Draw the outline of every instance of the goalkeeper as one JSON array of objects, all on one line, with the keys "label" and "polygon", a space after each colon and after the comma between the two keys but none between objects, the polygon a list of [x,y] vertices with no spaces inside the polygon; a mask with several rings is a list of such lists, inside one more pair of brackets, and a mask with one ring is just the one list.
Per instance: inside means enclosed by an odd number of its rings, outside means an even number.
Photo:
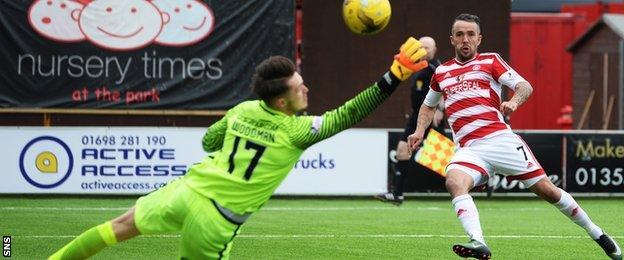
[{"label": "goalkeeper", "polygon": [[49,259],[85,259],[106,247],[142,234],[155,234],[181,230],[181,242],[179,255],[181,259],[228,259],[233,241],[245,221],[265,203],[290,171],[305,149],[350,127],[363,119],[391,95],[398,85],[413,73],[427,67],[427,60],[420,60],[427,55],[419,41],[410,37],[401,47],[388,72],[383,75],[380,80],[341,106],[320,116],[296,116],[295,114],[307,108],[307,87],[291,60],[280,56],[270,57],[256,67],[252,80],[251,87],[261,100],[243,102],[228,111],[223,118],[209,127],[202,141],[203,149],[210,153],[204,160],[190,168],[184,177],[171,182],[166,186],[138,199],[135,205],[122,215],[86,231],[52,255]]}]

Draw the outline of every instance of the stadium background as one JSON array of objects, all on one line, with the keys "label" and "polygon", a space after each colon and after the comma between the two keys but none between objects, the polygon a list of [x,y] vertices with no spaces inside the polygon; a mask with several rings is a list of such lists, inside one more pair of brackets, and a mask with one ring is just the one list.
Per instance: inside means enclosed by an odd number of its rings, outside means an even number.
[{"label": "stadium background", "polygon": [[[601,15],[624,13],[624,4],[618,2],[582,3],[559,1],[538,2],[526,1],[393,1],[393,16],[386,30],[372,37],[352,34],[343,24],[341,12],[327,12],[341,9],[341,1],[252,1],[242,6],[232,2],[206,2],[213,9],[216,29],[202,42],[189,46],[182,54],[175,48],[153,44],[137,51],[106,51],[85,42],[71,43],[52,42],[31,30],[25,20],[29,5],[42,1],[23,0],[4,5],[2,30],[6,35],[0,42],[4,46],[0,66],[5,73],[0,91],[0,126],[76,126],[205,127],[219,119],[225,110],[237,102],[253,97],[247,87],[252,67],[268,55],[281,54],[295,58],[310,90],[308,114],[318,114],[338,106],[376,79],[387,69],[389,56],[407,35],[429,35],[438,40],[438,58],[445,60],[453,56],[452,46],[448,44],[449,24],[457,13],[472,12],[481,16],[484,39],[479,50],[498,52],[535,87],[536,91],[526,104],[509,119],[514,130],[599,129],[622,129],[622,75],[620,66],[621,54],[613,43],[621,42],[616,27],[605,26]],[[188,60],[195,57],[217,57],[223,60],[224,77],[219,80],[186,80],[173,79],[147,80],[136,72],[116,88],[144,90],[144,82],[158,86],[163,94],[159,102],[138,104],[108,103],[90,99],[86,102],[68,102],[55,93],[72,90],[70,86],[107,85],[115,89],[113,76],[92,79],[60,77],[52,78],[16,75],[16,54],[32,53],[43,55],[76,54],[85,56],[138,58],[151,52],[165,58],[176,55]],[[559,177],[562,186],[579,178],[575,163],[587,164],[585,168],[599,171],[605,168],[617,177],[609,191],[621,192],[618,162],[623,155],[607,156],[603,160],[579,160],[574,149],[576,143],[565,133],[529,132],[525,137],[539,155],[547,171]],[[388,130],[388,156],[381,161],[388,175],[392,175],[392,153],[398,129],[402,128],[410,111],[408,82],[368,118],[357,124],[357,128]],[[413,162],[415,170],[408,178],[406,191],[414,192],[444,192],[442,177]],[[617,130],[612,137],[596,132],[584,132],[597,146],[609,144],[617,149],[622,146]],[[242,24],[234,34],[228,29],[237,24]],[[14,43],[26,43],[27,49]],[[368,151],[379,148],[363,147]],[[358,171],[354,168],[341,172]],[[240,51],[249,47],[253,51]]]},{"label": "stadium background", "polygon": [[[292,30],[284,33],[278,53],[299,58],[298,63],[310,89],[308,113],[317,114],[337,106],[375,80],[389,65],[389,58],[407,35],[429,35],[437,39],[439,59],[444,60],[454,56],[448,40],[450,22],[458,13],[467,12],[481,16],[484,41],[479,50],[498,52],[536,87],[533,97],[511,118],[512,127],[525,137],[547,171],[559,176],[559,185],[575,193],[600,198],[583,201],[592,214],[621,241],[623,232],[621,224],[621,198],[602,200],[604,196],[619,197],[623,194],[622,167],[624,160],[624,138],[622,112],[622,35],[617,32],[621,25],[606,23],[602,15],[624,13],[624,4],[620,1],[533,1],[529,0],[393,1],[393,16],[387,30],[372,37],[355,35],[343,26],[340,10],[341,1],[246,1],[255,4],[267,3],[283,6],[287,23]],[[267,213],[260,213],[249,225],[248,233],[240,238],[233,256],[252,259],[257,252],[268,253],[269,244],[276,243],[287,252],[270,257],[330,258],[335,255],[319,253],[326,250],[339,255],[350,254],[355,257],[371,257],[369,248],[378,247],[379,257],[413,257],[421,259],[438,253],[449,238],[459,239],[461,233],[451,213],[445,211],[449,202],[432,199],[428,195],[444,195],[443,178],[417,165],[416,170],[408,176],[408,195],[412,195],[402,209],[380,206],[366,199],[371,192],[347,190],[348,185],[333,183],[331,195],[358,195],[365,200],[338,200],[333,197],[322,197],[310,200],[273,199]],[[32,192],[20,192],[1,186],[3,215],[10,220],[0,223],[0,233],[14,236],[15,244],[34,252],[28,256],[24,250],[14,251],[16,258],[40,258],[83,228],[113,216],[132,203],[124,197],[72,196],[28,195],[43,193],[75,193],[36,190]],[[5,139],[32,129],[52,135],[62,126],[82,127],[93,126],[96,132],[126,131],[126,126],[147,127],[146,131],[159,131],[158,127],[174,127],[171,134],[197,132],[219,119],[227,106],[217,109],[200,109],[189,107],[93,107],[9,105],[3,101],[0,111],[0,126]],[[363,132],[387,132],[387,143],[376,151],[343,148],[343,154],[364,152],[375,158],[375,176],[365,175],[369,182],[383,182],[382,189],[387,186],[387,177],[392,174],[391,156],[399,128],[403,127],[406,114],[410,113],[409,90],[405,84],[398,92],[372,115],[356,126],[359,130],[346,132],[350,137],[314,151],[308,159],[310,163],[335,149],[332,145],[348,146],[350,142],[366,142],[366,137],[351,140]],[[572,226],[562,231],[549,228],[533,233],[531,226],[521,226],[515,230],[492,228],[489,233],[501,236],[495,241],[504,259],[518,258],[514,252],[517,242],[534,245],[535,241],[550,241],[557,248],[575,247],[567,254],[542,257],[550,253],[549,248],[538,248],[526,258],[545,259],[578,257],[589,260],[601,253],[580,238],[584,235]],[[507,195],[526,196],[524,190],[500,184],[494,195],[502,200],[480,201],[488,215],[501,215],[531,221],[534,212],[540,212],[542,220],[550,227],[559,225],[558,214],[536,201],[507,199]],[[11,55],[11,50],[21,50],[15,38],[5,36],[13,24],[10,14],[34,1],[20,0],[0,3],[0,31],[3,55]],[[121,246],[124,258],[147,257],[134,252],[134,248],[153,248],[166,242],[173,245],[146,255],[152,258],[175,255],[177,236],[152,238]],[[55,226],[58,220],[71,222],[77,219],[90,218],[69,231],[56,227],[47,233],[26,222],[40,221]],[[396,242],[400,247],[413,247],[411,239],[418,238],[423,251],[406,250],[403,254],[394,254],[395,248],[382,246],[376,237]],[[248,59],[235,77],[244,87],[250,67],[272,53],[266,52]],[[290,208],[293,214],[276,235],[274,226],[265,224],[282,217],[282,208]],[[8,146],[6,141],[0,154],[5,158],[13,158],[25,145]],[[304,190],[303,195],[324,195],[310,186],[291,186],[286,193],[298,195],[297,189]],[[324,241],[328,237],[338,239],[353,250],[327,250],[334,241]],[[579,154],[579,141],[585,145],[591,140],[598,154]],[[506,226],[506,222],[485,217],[484,225]],[[0,92],[7,87],[16,88],[5,76],[0,81]],[[2,178],[12,175],[11,179],[22,178],[18,172],[3,171]],[[345,226],[360,235],[332,232]],[[311,250],[302,248],[298,239],[310,239]],[[118,258],[112,249],[102,258]],[[319,185],[323,185],[325,172],[319,170]],[[346,180],[358,178],[355,167]],[[353,219],[353,224],[326,219]],[[274,242],[263,240],[272,235],[278,238]],[[218,47],[219,41],[208,36],[213,45]],[[249,98],[248,93],[237,93],[238,97]],[[432,228],[423,230],[414,227],[428,225]],[[204,1],[212,6],[222,1]],[[306,223],[308,227],[300,229],[299,223]],[[564,170],[571,173],[566,181]],[[43,94],[37,100],[47,100]],[[344,211],[356,211],[352,216]],[[503,239],[518,239],[512,243]]]}]

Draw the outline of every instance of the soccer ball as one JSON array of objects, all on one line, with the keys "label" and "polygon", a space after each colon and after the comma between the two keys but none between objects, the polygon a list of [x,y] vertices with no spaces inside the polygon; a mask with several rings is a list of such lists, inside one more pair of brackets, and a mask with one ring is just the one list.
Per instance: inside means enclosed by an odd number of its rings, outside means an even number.
[{"label": "soccer ball", "polygon": [[345,0],[343,4],[343,18],[348,28],[354,33],[364,35],[370,35],[375,34],[381,31],[386,27],[390,20],[391,14],[391,7],[388,0]]}]

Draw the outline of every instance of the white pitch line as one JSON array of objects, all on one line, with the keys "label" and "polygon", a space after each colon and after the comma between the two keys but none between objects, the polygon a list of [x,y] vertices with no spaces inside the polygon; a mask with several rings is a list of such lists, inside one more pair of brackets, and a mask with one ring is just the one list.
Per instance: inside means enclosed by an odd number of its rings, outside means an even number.
[{"label": "white pitch line", "polygon": [[[446,235],[424,234],[331,234],[309,235],[246,235],[242,234],[236,237],[247,238],[465,238],[467,235]],[[585,236],[573,236],[551,235],[493,235],[485,237],[487,238],[514,239],[525,239],[529,238],[542,239],[585,239],[589,237]],[[624,238],[624,236],[610,236],[614,238]]]},{"label": "white pitch line", "polygon": [[41,211],[111,211],[128,210],[130,207],[122,207],[124,208],[118,207],[0,207],[0,210],[5,211],[18,211],[22,210],[27,211],[32,211],[36,210]]},{"label": "white pitch line", "polygon": [[446,210],[445,208],[435,207],[417,207],[413,208],[407,207],[398,208],[393,206],[394,207],[321,207],[317,208],[313,207],[268,207],[260,209],[263,211],[342,211],[363,210],[424,210],[429,211]]},{"label": "white pitch line", "polygon": [[[262,211],[342,211],[365,210],[406,210],[429,211],[438,211],[442,210],[447,211],[452,211],[451,207],[447,208],[435,207],[267,207],[262,209]],[[0,211],[124,211],[129,209],[129,207],[0,207]],[[538,211],[545,210],[548,208],[513,208],[509,209],[493,208],[479,208],[479,210],[487,210],[485,211],[494,210],[517,211]]]},{"label": "white pitch line", "polygon": [[[321,207],[317,208],[313,207],[267,207],[262,209],[262,211],[341,211],[364,210],[411,210],[409,209],[418,210],[427,210],[431,211],[440,210],[447,210],[446,208],[432,207],[405,208],[389,207]],[[18,211],[22,210],[27,211],[87,211],[111,211],[126,210],[130,207],[117,208],[119,207],[113,207],[109,208],[105,207],[0,207],[0,210],[13,211]]]},{"label": "white pitch line", "polygon": [[[262,211],[341,211],[346,210],[350,211],[355,210],[408,210],[431,211],[437,211],[441,210],[448,211],[452,211],[452,208],[449,206],[448,208],[434,207],[323,207],[319,208],[309,207],[271,207],[263,208]],[[494,210],[517,211],[540,211],[548,208],[515,208],[511,209],[491,208],[479,208],[479,210]]]},{"label": "white pitch line", "polygon": [[[280,235],[264,235],[242,234],[235,237],[239,238],[262,239],[288,239],[311,238],[465,238],[467,235],[453,235],[449,234],[447,235],[425,234],[315,234],[306,235],[304,234]],[[493,235],[485,237],[489,239],[587,239],[587,236],[573,236],[551,235]],[[26,235],[24,236],[13,236],[13,237],[42,239],[51,238],[73,238],[77,235]],[[177,238],[181,235],[145,235],[139,237],[156,238]],[[611,236],[617,239],[624,238],[624,236]]]}]

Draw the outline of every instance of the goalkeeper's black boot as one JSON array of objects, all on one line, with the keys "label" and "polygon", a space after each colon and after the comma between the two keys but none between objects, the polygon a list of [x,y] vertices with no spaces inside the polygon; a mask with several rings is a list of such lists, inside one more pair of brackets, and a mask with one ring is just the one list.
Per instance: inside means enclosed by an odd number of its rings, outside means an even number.
[{"label": "goalkeeper's black boot", "polygon": [[454,245],[452,249],[458,256],[466,258],[471,257],[482,260],[487,260],[491,259],[491,252],[488,247],[484,244],[476,240],[472,239],[467,243]]},{"label": "goalkeeper's black boot", "polygon": [[404,197],[405,196],[396,196],[392,193],[384,193],[373,196],[375,197],[375,198],[380,200],[383,202],[391,203],[397,206],[399,206],[403,203]]},{"label": "goalkeeper's black boot", "polygon": [[622,251],[615,240],[613,240],[610,236],[605,233],[604,232],[599,238],[595,240],[610,258],[616,260],[622,260]]}]

